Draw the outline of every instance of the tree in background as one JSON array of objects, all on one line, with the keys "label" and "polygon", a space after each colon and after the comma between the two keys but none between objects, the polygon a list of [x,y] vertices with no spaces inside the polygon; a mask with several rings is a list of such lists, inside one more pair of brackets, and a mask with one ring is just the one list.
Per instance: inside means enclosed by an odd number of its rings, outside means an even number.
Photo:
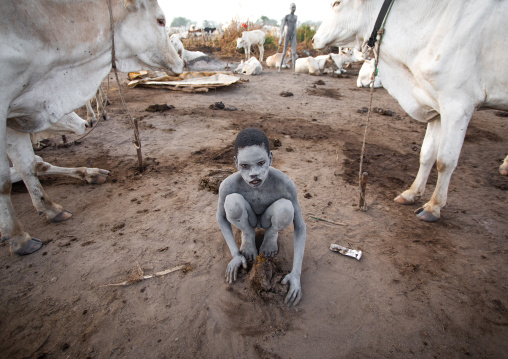
[{"label": "tree in background", "polygon": [[183,17],[177,17],[173,19],[170,25],[170,27],[183,27],[187,28],[191,23],[191,20],[188,19]]},{"label": "tree in background", "polygon": [[260,19],[259,19],[255,22],[259,24],[262,26],[268,25],[275,26],[279,25],[277,20],[271,19],[270,19],[266,16],[261,16]]}]

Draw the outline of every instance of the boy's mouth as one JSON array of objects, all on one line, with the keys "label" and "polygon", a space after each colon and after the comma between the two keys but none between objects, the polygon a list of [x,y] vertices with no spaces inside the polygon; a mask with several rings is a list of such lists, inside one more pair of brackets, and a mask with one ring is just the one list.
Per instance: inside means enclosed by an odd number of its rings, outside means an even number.
[{"label": "boy's mouth", "polygon": [[262,181],[260,179],[257,179],[252,181],[251,180],[250,184],[255,187],[259,186],[260,185]]}]

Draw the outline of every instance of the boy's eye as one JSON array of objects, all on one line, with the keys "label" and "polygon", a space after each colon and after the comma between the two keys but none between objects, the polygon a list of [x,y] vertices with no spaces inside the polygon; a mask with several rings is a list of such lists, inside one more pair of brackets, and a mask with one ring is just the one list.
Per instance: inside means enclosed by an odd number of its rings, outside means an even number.
[{"label": "boy's eye", "polygon": [[258,165],[261,166],[265,164],[265,161],[262,161],[258,162]]},{"label": "boy's eye", "polygon": [[246,164],[241,164],[242,169],[243,168],[247,168],[249,166]]}]

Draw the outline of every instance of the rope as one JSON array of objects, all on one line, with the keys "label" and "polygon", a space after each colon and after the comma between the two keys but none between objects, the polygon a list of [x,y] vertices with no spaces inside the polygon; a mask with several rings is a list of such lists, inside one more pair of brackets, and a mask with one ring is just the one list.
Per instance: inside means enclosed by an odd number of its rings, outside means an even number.
[{"label": "rope", "polygon": [[378,73],[378,68],[377,68],[379,59],[380,47],[382,40],[384,32],[384,27],[389,13],[393,5],[393,1],[392,1],[382,22],[381,28],[376,32],[380,37],[379,41],[375,42],[374,48],[371,48],[375,59],[374,64],[374,69],[371,86],[370,93],[370,98],[368,110],[367,119],[365,124],[365,128],[360,158],[359,176],[358,178],[359,182],[360,194],[360,203],[363,203],[363,206],[360,206],[360,210],[365,211],[367,210],[367,203],[365,199],[365,193],[362,187],[362,182],[363,166],[368,126],[370,121],[374,89],[375,79]]},{"label": "rope", "polygon": [[141,148],[141,140],[140,140],[138,127],[136,121],[132,117],[128,108],[126,104],[119,80],[116,65],[115,47],[114,36],[114,26],[112,10],[111,4],[110,0],[107,0],[110,18],[110,27],[112,35],[112,49],[111,53],[112,57],[112,67],[114,70],[114,72],[120,95],[124,109],[127,114],[129,119],[133,125],[134,133],[134,139],[133,143],[137,151],[140,173],[143,169],[142,163]]}]

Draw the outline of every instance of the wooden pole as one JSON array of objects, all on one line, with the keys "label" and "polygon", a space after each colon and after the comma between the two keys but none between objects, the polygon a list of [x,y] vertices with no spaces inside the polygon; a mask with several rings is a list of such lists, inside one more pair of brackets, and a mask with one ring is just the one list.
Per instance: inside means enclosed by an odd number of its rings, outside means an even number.
[{"label": "wooden pole", "polygon": [[[141,143],[138,136],[136,136],[134,142],[136,148],[138,160],[138,168],[140,173],[142,173],[144,169],[143,166],[143,162],[141,148]],[[139,133],[138,123],[138,119],[134,117],[133,121],[135,128],[135,132],[138,133]]]},{"label": "wooden pole", "polygon": [[365,200],[365,196],[367,181],[368,174],[367,172],[363,172],[361,176],[360,186],[361,188],[359,203],[359,209],[362,211],[366,211],[367,209],[366,201]]}]

